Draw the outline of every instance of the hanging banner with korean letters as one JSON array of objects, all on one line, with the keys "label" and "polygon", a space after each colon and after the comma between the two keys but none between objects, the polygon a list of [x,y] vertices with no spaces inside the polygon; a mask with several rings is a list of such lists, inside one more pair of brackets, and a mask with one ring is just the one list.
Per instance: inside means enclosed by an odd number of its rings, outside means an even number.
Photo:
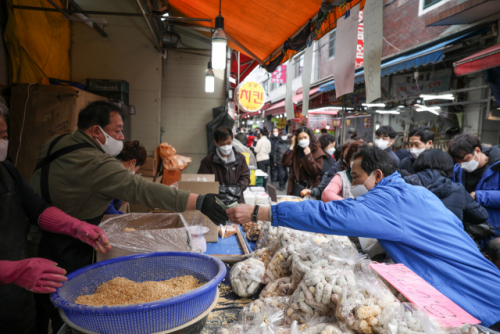
[{"label": "hanging banner with korean letters", "polygon": [[363,15],[363,11],[362,9],[359,13],[358,35],[357,40],[356,59],[356,63],[355,67],[357,68],[364,65],[363,64],[364,44],[364,24]]},{"label": "hanging banner with korean letters", "polygon": [[263,87],[259,84],[252,81],[244,83],[239,87],[236,95],[238,104],[240,108],[248,112],[252,112],[259,111],[263,106],[265,102],[265,93]]},{"label": "hanging banner with korean letters", "polygon": [[450,89],[450,81],[452,70],[449,69],[430,72],[420,72],[416,78],[413,72],[412,74],[394,76],[392,85],[393,93],[392,95],[397,97],[399,99],[403,99],[417,97],[421,94],[437,93],[451,90]]},{"label": "hanging banner with korean letters", "polygon": [[286,77],[287,65],[283,65],[285,64],[278,66],[278,67],[271,75],[271,83],[278,83],[282,84],[286,83]]},{"label": "hanging banner with korean letters", "polygon": [[336,96],[339,97],[349,93],[352,93],[354,89],[354,74],[356,62],[356,56],[358,27],[359,5],[357,5],[350,9],[350,13],[348,19],[344,16],[340,17],[337,22],[336,43],[335,49],[336,51],[333,70],[335,83]]},{"label": "hanging banner with korean letters", "polygon": [[364,73],[367,96],[366,102],[369,103],[381,97],[381,65],[383,42],[383,0],[367,0],[364,9],[364,22],[366,29],[364,36]]},{"label": "hanging banner with korean letters", "polygon": [[302,75],[303,93],[302,116],[308,116],[309,104],[310,85],[311,81],[311,77],[313,58],[313,48],[312,44],[306,48],[304,56],[304,65]]},{"label": "hanging banner with korean letters", "polygon": [[290,60],[287,64],[286,83],[285,104],[286,117],[288,121],[289,120],[293,119],[295,117],[294,113],[293,98],[292,94],[293,72],[292,59],[290,59]]}]

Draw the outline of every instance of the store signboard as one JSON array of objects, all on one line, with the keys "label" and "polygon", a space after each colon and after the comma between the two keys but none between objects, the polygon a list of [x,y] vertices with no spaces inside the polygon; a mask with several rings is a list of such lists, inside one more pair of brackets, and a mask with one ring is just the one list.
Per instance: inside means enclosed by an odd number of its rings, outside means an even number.
[{"label": "store signboard", "polygon": [[395,96],[399,99],[404,99],[417,97],[421,94],[437,93],[451,90],[450,89],[450,78],[452,73],[451,69],[442,70],[431,72],[420,72],[416,78],[413,72],[406,75],[393,76],[393,96]]},{"label": "store signboard", "polygon": [[286,83],[286,72],[287,66],[288,65],[284,64],[279,66],[278,67],[271,75],[271,83],[279,83],[283,84]]},{"label": "store signboard", "polygon": [[464,324],[477,324],[481,323],[452,301],[403,264],[398,264],[390,265],[371,263],[370,267],[374,270],[411,302],[426,312],[431,317],[445,326],[458,327]]},{"label": "store signboard", "polygon": [[308,126],[309,128],[314,130],[319,129],[326,129],[328,125],[331,128],[335,127],[334,122],[334,116],[332,115],[316,114],[309,114],[308,121],[309,122]]},{"label": "store signboard", "polygon": [[276,128],[281,129],[285,128],[286,126],[286,118],[282,117],[284,118],[280,118],[276,119],[275,124]]},{"label": "store signboard", "polygon": [[361,66],[363,66],[364,42],[364,31],[363,14],[364,11],[362,9],[359,13],[358,34],[357,40],[356,59],[356,63],[355,67],[357,68]]},{"label": "store signboard", "polygon": [[237,94],[236,95],[238,104],[240,108],[248,112],[252,112],[259,111],[263,106],[265,102],[265,93],[263,87],[259,84],[255,82],[251,81],[242,84],[238,88]]}]

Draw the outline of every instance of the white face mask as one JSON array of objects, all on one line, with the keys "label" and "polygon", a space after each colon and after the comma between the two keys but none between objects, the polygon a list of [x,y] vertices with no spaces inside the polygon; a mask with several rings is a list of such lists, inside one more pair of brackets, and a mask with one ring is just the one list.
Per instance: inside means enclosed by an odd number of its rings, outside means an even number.
[{"label": "white face mask", "polygon": [[460,167],[465,170],[465,171],[470,173],[474,171],[478,168],[479,162],[479,158],[477,162],[475,159],[476,155],[475,151],[474,154],[473,159],[469,160],[471,161],[459,163]]},{"label": "white face mask", "polygon": [[123,147],[123,141],[120,141],[115,139],[110,136],[99,126],[100,130],[101,130],[105,137],[105,144],[101,144],[99,140],[97,138],[97,141],[101,146],[104,151],[105,152],[113,156],[117,155],[122,151]]},{"label": "white face mask", "polygon": [[335,150],[335,148],[329,148],[331,149],[327,149],[326,152],[327,154],[332,155],[334,154]]},{"label": "white face mask", "polygon": [[379,148],[380,149],[384,150],[388,148],[389,146],[390,141],[385,140],[380,138],[381,139],[375,139],[375,146]]},{"label": "white face mask", "polygon": [[424,147],[425,148],[410,148],[409,150],[412,155],[415,159],[417,159],[419,155],[425,151],[427,147],[427,142]]},{"label": "white face mask", "polygon": [[231,155],[230,154],[232,150],[232,145],[226,145],[224,146],[219,146],[218,149],[221,154],[225,156]]},{"label": "white face mask", "polygon": [[277,132],[273,132],[274,137],[278,137],[279,135],[279,133]]},{"label": "white face mask", "polygon": [[281,136],[281,138],[283,141],[287,141],[288,137],[289,136],[284,135],[286,136]]},{"label": "white face mask", "polygon": [[5,161],[7,156],[8,148],[9,141],[8,140],[0,139],[0,162],[3,161]]},{"label": "white face mask", "polygon": [[368,192],[368,190],[365,185],[366,183],[370,178],[373,174],[373,172],[372,172],[363,185],[357,185],[351,186],[351,187],[350,191],[354,198],[364,195]]},{"label": "white face mask", "polygon": [[304,140],[300,140],[298,143],[301,148],[305,148],[305,147],[309,146],[310,142],[310,140],[308,139],[302,139]]}]

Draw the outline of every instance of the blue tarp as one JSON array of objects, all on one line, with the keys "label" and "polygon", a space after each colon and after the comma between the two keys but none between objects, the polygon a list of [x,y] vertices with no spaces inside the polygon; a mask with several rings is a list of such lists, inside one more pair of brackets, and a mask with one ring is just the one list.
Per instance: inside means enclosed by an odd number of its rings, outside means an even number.
[{"label": "blue tarp", "polygon": [[[386,76],[391,74],[437,62],[443,60],[444,52],[444,47],[447,45],[475,34],[480,33],[480,31],[474,31],[439,43],[414,53],[398,57],[392,60],[382,63],[381,68],[381,77]],[[330,91],[335,89],[334,79],[320,86],[319,91],[322,92]],[[364,74],[364,70],[355,72],[355,84],[365,82]]]}]

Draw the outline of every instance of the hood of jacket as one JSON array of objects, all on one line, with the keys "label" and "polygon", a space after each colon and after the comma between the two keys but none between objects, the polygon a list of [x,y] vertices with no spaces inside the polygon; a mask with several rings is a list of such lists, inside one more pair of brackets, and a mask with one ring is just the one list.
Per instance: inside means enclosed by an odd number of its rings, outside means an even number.
[{"label": "hood of jacket", "polygon": [[423,186],[427,188],[430,191],[434,193],[437,197],[441,199],[450,196],[453,192],[458,191],[459,185],[452,182],[452,180],[444,176],[437,170],[432,170],[428,169],[423,171],[417,173],[417,174],[421,181]]},{"label": "hood of jacket", "polygon": [[489,157],[489,163],[490,167],[492,165],[500,160],[500,146],[492,146],[494,147],[489,147],[482,149],[482,152]]}]

